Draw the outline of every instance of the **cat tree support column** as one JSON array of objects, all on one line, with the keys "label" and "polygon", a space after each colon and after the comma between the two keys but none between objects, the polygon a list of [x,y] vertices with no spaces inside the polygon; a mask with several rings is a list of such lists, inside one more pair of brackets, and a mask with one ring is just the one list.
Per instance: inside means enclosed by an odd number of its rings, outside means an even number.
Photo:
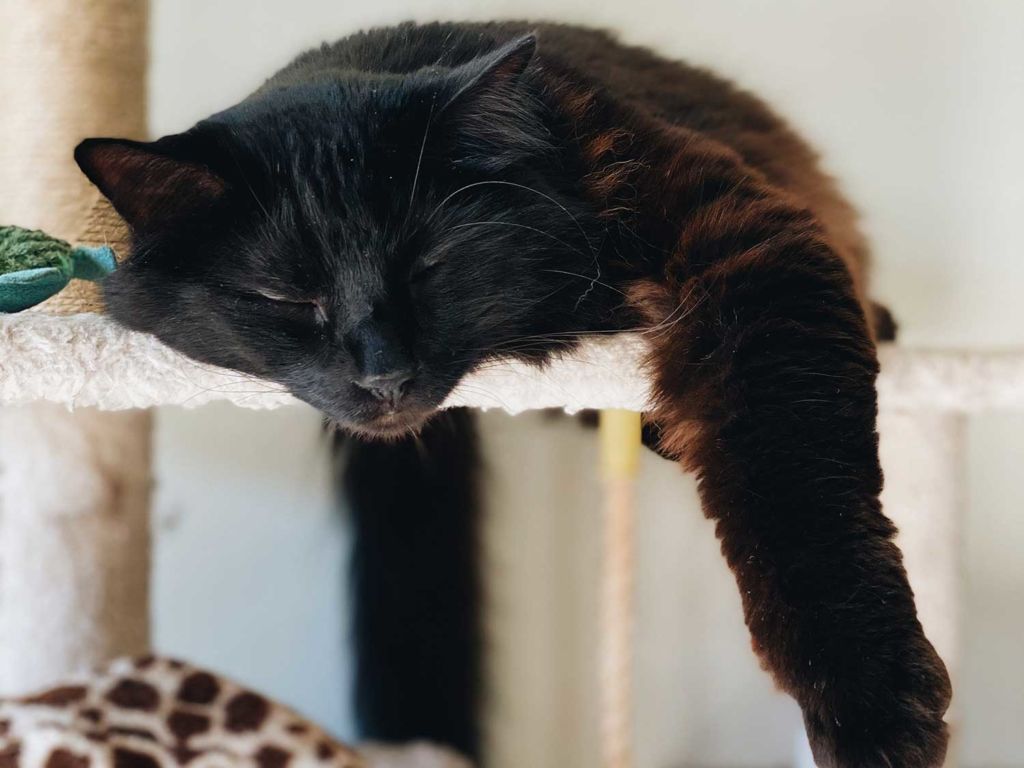
[{"label": "cat tree support column", "polygon": [[[149,639],[149,559],[150,417],[145,411],[110,413],[88,409],[72,411],[57,405],[35,403],[0,410],[0,693],[8,694],[50,683],[78,667],[95,664],[119,654],[135,654],[147,650]],[[88,135],[144,136],[145,128],[145,84],[147,4],[141,0],[3,0],[0,4],[0,212],[1,222],[43,229],[66,239],[75,239],[93,195],[70,157],[77,140]]]},{"label": "cat tree support column", "polygon": [[[947,666],[955,691],[959,689],[960,653],[959,633],[962,569],[962,522],[965,511],[966,415],[960,412],[931,410],[909,411],[882,411],[879,418],[880,455],[885,476],[883,507],[899,528],[897,542],[901,549],[918,610],[918,615],[926,634]],[[945,768],[953,768],[957,763],[959,713],[955,695],[946,719],[950,726],[951,738]]]},{"label": "cat tree support column", "polygon": [[[901,548],[922,624],[927,635],[946,664],[955,686],[958,671],[961,567],[961,533],[965,495],[965,433],[966,417],[964,413],[924,410],[919,412],[883,411],[879,416],[880,454],[886,481],[882,496],[883,508],[900,529],[897,542]],[[947,719],[953,724],[955,710]]]}]

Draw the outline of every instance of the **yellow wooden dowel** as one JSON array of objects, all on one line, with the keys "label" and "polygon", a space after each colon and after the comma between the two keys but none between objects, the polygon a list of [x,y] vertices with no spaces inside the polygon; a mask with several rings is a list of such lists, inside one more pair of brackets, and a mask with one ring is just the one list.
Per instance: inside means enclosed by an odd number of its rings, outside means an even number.
[{"label": "yellow wooden dowel", "polygon": [[614,409],[600,411],[600,430],[602,470],[606,478],[623,477],[629,479],[636,474],[641,446],[641,414],[633,411]]},{"label": "yellow wooden dowel", "polygon": [[601,650],[601,713],[602,765],[606,768],[632,768],[632,662],[634,521],[633,488],[641,447],[641,415],[635,412],[620,410],[603,410],[600,415],[601,467],[605,493],[604,551],[601,606],[602,615]]}]

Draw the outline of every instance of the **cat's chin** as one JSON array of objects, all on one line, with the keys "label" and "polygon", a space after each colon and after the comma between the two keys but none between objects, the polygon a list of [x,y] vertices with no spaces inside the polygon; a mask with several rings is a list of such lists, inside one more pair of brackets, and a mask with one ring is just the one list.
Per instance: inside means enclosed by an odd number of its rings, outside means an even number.
[{"label": "cat's chin", "polygon": [[338,426],[344,430],[366,438],[384,441],[397,440],[420,431],[436,410],[415,411],[387,413],[368,421],[352,422],[348,421],[338,422]]}]

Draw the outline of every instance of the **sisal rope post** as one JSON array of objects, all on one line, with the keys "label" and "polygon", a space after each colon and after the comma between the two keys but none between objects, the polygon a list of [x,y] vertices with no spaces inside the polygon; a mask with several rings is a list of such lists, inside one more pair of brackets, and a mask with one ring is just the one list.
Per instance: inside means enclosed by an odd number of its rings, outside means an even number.
[{"label": "sisal rope post", "polygon": [[[149,554],[150,414],[140,411],[113,413],[26,401],[22,406],[0,406],[0,693],[19,693],[54,683],[81,667],[98,665],[116,655],[137,655],[149,650]],[[0,17],[0,222],[41,230],[68,241],[80,242],[95,192],[73,162],[72,151],[79,140],[92,134],[145,138],[145,82],[147,51],[148,3],[143,0],[1,0]],[[67,340],[35,367],[33,376],[69,377],[58,352],[68,346]],[[91,284],[75,280],[60,296],[96,294]],[[27,314],[47,320],[48,301]]]},{"label": "sisal rope post", "polygon": [[633,762],[632,747],[633,627],[634,551],[635,543],[634,486],[641,446],[641,414],[629,410],[609,409],[600,412],[601,466],[605,497],[601,614],[601,636],[600,663],[602,767],[607,768],[630,768]]}]

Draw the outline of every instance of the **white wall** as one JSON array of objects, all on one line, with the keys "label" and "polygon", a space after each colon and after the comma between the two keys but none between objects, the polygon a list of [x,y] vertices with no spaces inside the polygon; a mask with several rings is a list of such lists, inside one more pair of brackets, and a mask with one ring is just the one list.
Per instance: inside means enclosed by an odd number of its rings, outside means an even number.
[{"label": "white wall", "polygon": [[345,730],[351,718],[345,691],[349,676],[344,629],[346,539],[342,520],[331,502],[329,456],[316,412],[300,407],[259,414],[220,404],[193,411],[164,410],[159,413],[156,437],[156,489],[153,526],[155,531],[154,636],[159,651],[201,662],[267,691],[336,729]]},{"label": "white wall", "polygon": [[[768,97],[816,143],[861,209],[877,255],[877,293],[897,311],[906,344],[999,346],[1024,343],[1024,260],[1016,226],[1024,209],[1024,46],[1024,4],[1015,0],[865,0],[854,2],[719,0],[518,0],[514,2],[379,0],[372,4],[326,0],[154,0],[151,119],[155,133],[175,131],[243,96],[300,49],[369,24],[407,19],[513,17],[553,18],[614,27],[625,37],[715,68]],[[197,412],[164,411],[160,419],[156,625],[158,642],[167,650],[216,665],[297,704],[341,732],[347,730],[341,624],[343,532],[330,512],[316,417],[303,409],[262,415],[211,407]],[[590,437],[571,426],[487,417],[494,498],[491,536],[495,692],[493,701],[495,765],[581,766],[594,764],[593,587],[597,548]],[[735,595],[708,525],[695,509],[692,485],[666,464],[650,461],[643,471],[660,489],[643,500],[638,641],[640,767],[675,765],[786,765],[798,716],[790,702],[774,693],[750,654]],[[965,533],[965,679],[957,694],[965,722],[960,746],[966,766],[1024,765],[1024,666],[1017,647],[1024,628],[1023,416],[992,415],[974,420],[970,430],[970,510]],[[541,470],[560,465],[558,478]]]}]

